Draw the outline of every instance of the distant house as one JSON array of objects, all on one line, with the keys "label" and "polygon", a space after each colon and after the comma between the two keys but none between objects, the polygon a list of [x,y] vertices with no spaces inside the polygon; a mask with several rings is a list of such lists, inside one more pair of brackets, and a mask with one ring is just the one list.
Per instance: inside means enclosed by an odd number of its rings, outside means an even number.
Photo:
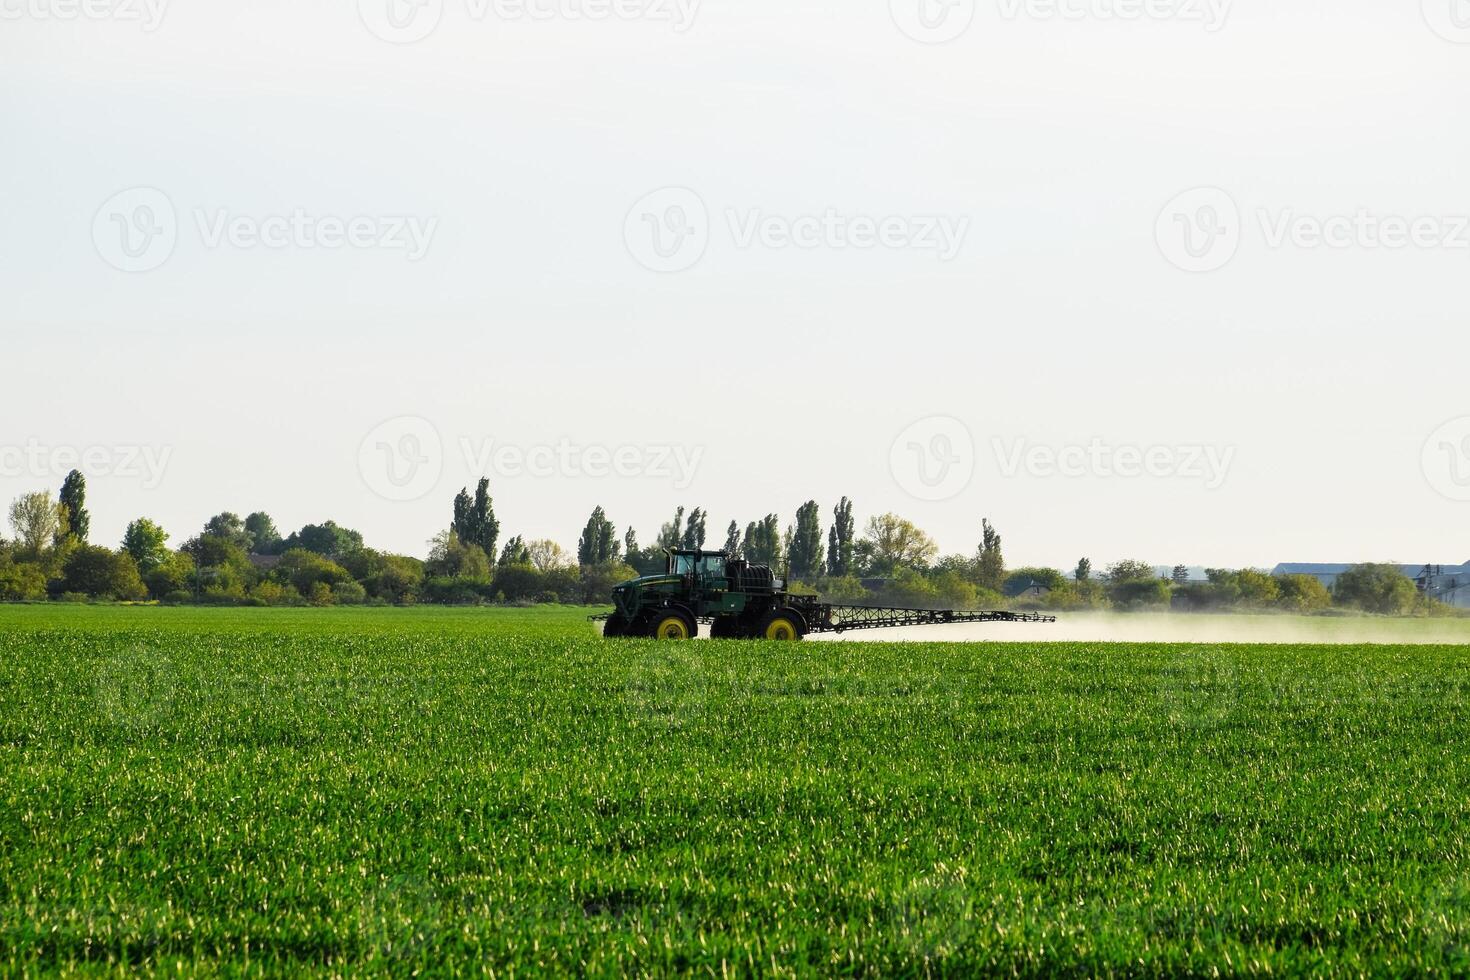
[{"label": "distant house", "polygon": [[[1420,592],[1435,600],[1461,608],[1470,608],[1470,561],[1461,565],[1400,564],[1395,566],[1402,574],[1414,581]],[[1354,565],[1349,563],[1282,563],[1273,570],[1272,575],[1307,575],[1315,578],[1331,591],[1334,587],[1338,578]]]}]

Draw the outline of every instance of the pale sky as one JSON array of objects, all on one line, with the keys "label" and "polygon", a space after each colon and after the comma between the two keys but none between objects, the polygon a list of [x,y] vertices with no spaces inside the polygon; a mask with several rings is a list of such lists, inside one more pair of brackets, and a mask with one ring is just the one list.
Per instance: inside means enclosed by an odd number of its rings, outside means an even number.
[{"label": "pale sky", "polygon": [[984,515],[1001,528],[1009,561],[1071,567],[1079,557],[1227,566],[1313,561],[1470,559],[1470,333],[1470,2],[1360,0],[859,0],[449,0],[226,4],[154,0],[0,0],[0,278],[7,371],[0,392],[0,497],[56,487],[74,457],[85,458],[94,540],[115,545],[130,518],[150,515],[183,541],[214,512],[268,510],[284,531],[333,517],[381,547],[422,556],[460,487],[487,473],[505,534],[555,538],[570,549],[594,504],[648,541],[677,505],[706,507],[715,541],[729,522],[852,496],[859,518],[894,510],[932,533],[946,552],[971,552]]}]

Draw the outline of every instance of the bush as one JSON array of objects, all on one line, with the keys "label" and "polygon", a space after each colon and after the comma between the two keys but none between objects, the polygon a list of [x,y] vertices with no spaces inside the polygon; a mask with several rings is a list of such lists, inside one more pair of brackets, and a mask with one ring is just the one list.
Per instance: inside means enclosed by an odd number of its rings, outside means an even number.
[{"label": "bush", "polygon": [[45,572],[37,565],[28,563],[21,563],[12,565],[0,566],[0,601],[34,601],[43,600],[47,597]]},{"label": "bush", "polygon": [[367,599],[366,589],[359,583],[349,580],[332,586],[332,595],[337,604],[348,605],[363,605]]},{"label": "bush", "polygon": [[279,582],[292,585],[302,596],[311,596],[314,603],[318,585],[325,586],[329,597],[333,586],[352,580],[352,574],[340,565],[311,551],[295,547],[285,552],[271,575]]},{"label": "bush", "polygon": [[545,590],[544,575],[534,567],[528,564],[511,564],[497,568],[494,579],[494,585],[498,591],[504,593],[507,601],[514,602],[537,598]]},{"label": "bush", "polygon": [[156,598],[162,598],[176,592],[184,592],[188,595],[188,589],[196,573],[195,561],[185,552],[175,552],[168,555],[163,562],[145,576],[144,580],[150,595]]},{"label": "bush", "polygon": [[1116,583],[1111,586],[1110,597],[1114,607],[1124,610],[1135,610],[1167,606],[1173,596],[1170,582],[1160,579],[1136,579]]},{"label": "bush", "polygon": [[64,603],[85,604],[90,603],[91,599],[87,594],[79,592],[68,591],[62,593],[57,597],[57,601]]},{"label": "bush", "polygon": [[1387,615],[1402,615],[1412,611],[1419,596],[1414,582],[1400,573],[1395,566],[1384,564],[1360,564],[1352,567],[1337,579],[1334,597],[1338,604],[1372,613]]},{"label": "bush", "polygon": [[[430,603],[452,605],[479,605],[496,598],[497,594],[489,581],[472,579],[445,577],[434,577],[425,580],[422,593],[423,600]],[[504,602],[504,597],[500,596],[499,601]]]},{"label": "bush", "polygon": [[1285,609],[1300,613],[1312,613],[1327,609],[1331,604],[1331,594],[1319,580],[1309,575],[1286,575],[1277,578],[1279,593],[1278,605]]},{"label": "bush", "polygon": [[102,546],[82,545],[69,556],[64,566],[60,585],[62,592],[72,592],[94,597],[124,600],[144,599],[148,593],[139,575],[136,563],[126,552],[115,552]]},{"label": "bush", "polygon": [[365,589],[369,597],[382,603],[409,604],[416,600],[424,579],[424,563],[416,559],[380,553],[371,549],[363,548],[343,558],[340,563]]},{"label": "bush", "polygon": [[288,584],[283,584],[270,580],[263,580],[252,588],[249,593],[249,599],[257,601],[261,604],[272,606],[281,606],[298,604],[302,601],[299,592],[292,586]]},{"label": "bush", "polygon": [[161,603],[168,605],[179,605],[186,604],[192,601],[193,595],[187,591],[181,590],[175,590],[161,597]]},{"label": "bush", "polygon": [[870,593],[855,576],[842,576],[824,579],[818,582],[816,587],[819,593],[829,601],[843,603],[861,603],[871,599]]},{"label": "bush", "polygon": [[591,604],[604,604],[609,603],[613,587],[636,577],[637,573],[632,567],[621,562],[609,562],[595,565],[583,566],[580,572],[581,597],[584,602]]}]

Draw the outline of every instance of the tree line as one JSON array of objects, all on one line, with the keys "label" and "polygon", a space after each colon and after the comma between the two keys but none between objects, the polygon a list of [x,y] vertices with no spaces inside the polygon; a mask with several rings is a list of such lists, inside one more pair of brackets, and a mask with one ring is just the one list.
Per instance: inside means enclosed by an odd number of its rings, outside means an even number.
[{"label": "tree line", "polygon": [[1164,575],[1143,561],[1119,561],[1097,574],[1085,557],[1068,573],[1048,567],[1007,568],[1000,531],[982,517],[972,553],[943,555],[931,535],[895,513],[873,515],[859,529],[852,500],[844,496],[827,512],[813,499],[800,505],[787,523],[776,512],[711,533],[709,511],[680,505],[644,547],[632,525],[620,532],[602,506],[594,507],[571,554],[553,540],[503,536],[486,478],[454,496],[447,527],[431,539],[425,560],[368,548],[361,533],[328,520],[282,534],[268,513],[220,512],[175,548],[167,531],[146,516],[130,522],[117,548],[91,543],[85,478],[72,470],[55,496],[42,492],[21,495],[8,508],[13,539],[0,539],[0,601],[107,600],[258,605],[561,603],[604,603],[615,583],[665,571],[666,552],[677,549],[721,550],[755,564],[770,565],[798,591],[818,593],[834,601],[954,608],[1119,609],[1272,609],[1311,613],[1337,606],[1396,615],[1447,613],[1390,565],[1359,565],[1339,578],[1332,592],[1311,576],[1274,576],[1259,570],[1209,570],[1205,582],[1192,582],[1183,565]]}]

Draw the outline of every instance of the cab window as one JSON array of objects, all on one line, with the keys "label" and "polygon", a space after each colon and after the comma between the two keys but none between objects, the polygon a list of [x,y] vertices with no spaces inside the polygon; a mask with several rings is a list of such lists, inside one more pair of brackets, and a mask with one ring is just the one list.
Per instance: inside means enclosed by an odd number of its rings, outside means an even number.
[{"label": "cab window", "polygon": [[673,559],[673,574],[682,575],[690,573],[693,569],[694,556],[684,555],[675,555]]},{"label": "cab window", "polygon": [[701,573],[707,578],[721,578],[725,576],[725,557],[717,555],[702,557],[701,562]]}]

